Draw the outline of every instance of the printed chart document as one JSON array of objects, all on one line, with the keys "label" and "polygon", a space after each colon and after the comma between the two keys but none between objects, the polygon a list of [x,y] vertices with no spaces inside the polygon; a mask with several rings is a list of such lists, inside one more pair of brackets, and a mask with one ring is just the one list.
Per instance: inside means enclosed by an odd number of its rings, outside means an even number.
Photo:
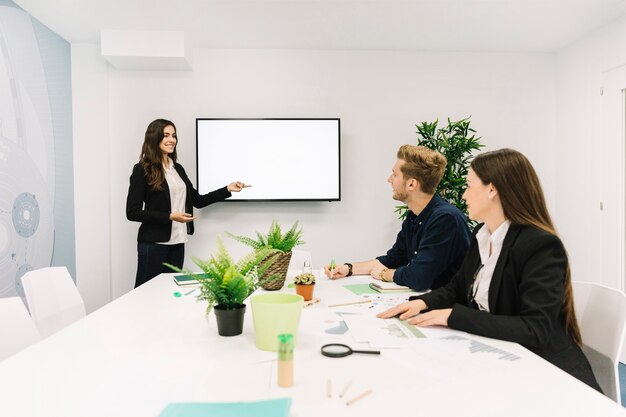
[{"label": "printed chart document", "polygon": [[432,332],[425,327],[424,331],[428,337],[401,349],[394,349],[386,352],[386,356],[411,369],[419,372],[443,383],[453,374],[457,380],[466,380],[468,384],[475,383],[477,375],[489,375],[495,378],[500,376],[505,377],[513,369],[525,366],[525,359],[515,353],[495,346],[462,333],[442,335],[438,332]]},{"label": "printed chart document", "polygon": [[342,315],[344,321],[353,337],[356,342],[367,342],[373,348],[397,348],[406,346],[415,339],[426,337],[417,327],[397,319],[383,319],[370,315]]}]

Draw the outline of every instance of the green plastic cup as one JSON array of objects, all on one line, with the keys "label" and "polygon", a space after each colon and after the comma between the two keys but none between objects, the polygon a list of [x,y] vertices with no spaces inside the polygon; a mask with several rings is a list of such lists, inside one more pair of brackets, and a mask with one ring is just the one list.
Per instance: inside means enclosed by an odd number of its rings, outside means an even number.
[{"label": "green plastic cup", "polygon": [[255,333],[255,341],[257,348],[267,351],[272,351],[276,352],[278,348],[277,338],[279,334],[288,333],[292,334],[296,337],[299,320],[303,304],[303,299],[300,295],[288,293],[267,293],[258,295],[251,297],[251,303]]}]

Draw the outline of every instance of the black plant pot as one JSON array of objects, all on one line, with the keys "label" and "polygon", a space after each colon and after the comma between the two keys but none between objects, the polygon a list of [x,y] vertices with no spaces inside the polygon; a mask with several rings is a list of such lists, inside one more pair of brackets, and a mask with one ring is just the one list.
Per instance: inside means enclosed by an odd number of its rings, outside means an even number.
[{"label": "black plant pot", "polygon": [[242,334],[244,317],[247,305],[241,304],[236,307],[231,309],[228,309],[221,305],[214,306],[214,309],[217,321],[218,330],[218,334],[222,336],[234,336]]}]

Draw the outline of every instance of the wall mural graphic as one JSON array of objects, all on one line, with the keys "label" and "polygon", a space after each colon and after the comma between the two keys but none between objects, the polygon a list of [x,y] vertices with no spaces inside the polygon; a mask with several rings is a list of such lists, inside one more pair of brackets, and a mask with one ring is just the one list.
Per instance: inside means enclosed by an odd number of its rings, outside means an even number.
[{"label": "wall mural graphic", "polygon": [[52,265],[64,265],[75,276],[73,214],[73,188],[71,154],[71,93],[69,44],[43,26],[11,1],[0,1],[0,297],[23,295],[20,278],[26,271]]}]

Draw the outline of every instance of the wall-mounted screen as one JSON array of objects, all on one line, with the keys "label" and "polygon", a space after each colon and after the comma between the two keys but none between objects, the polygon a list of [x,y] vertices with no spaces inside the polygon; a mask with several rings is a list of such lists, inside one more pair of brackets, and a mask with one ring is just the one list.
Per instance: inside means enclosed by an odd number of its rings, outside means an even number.
[{"label": "wall-mounted screen", "polygon": [[231,119],[199,118],[196,122],[197,164],[197,185],[200,193],[207,193],[237,180],[253,185],[225,201],[340,201],[340,118],[318,119]]}]

